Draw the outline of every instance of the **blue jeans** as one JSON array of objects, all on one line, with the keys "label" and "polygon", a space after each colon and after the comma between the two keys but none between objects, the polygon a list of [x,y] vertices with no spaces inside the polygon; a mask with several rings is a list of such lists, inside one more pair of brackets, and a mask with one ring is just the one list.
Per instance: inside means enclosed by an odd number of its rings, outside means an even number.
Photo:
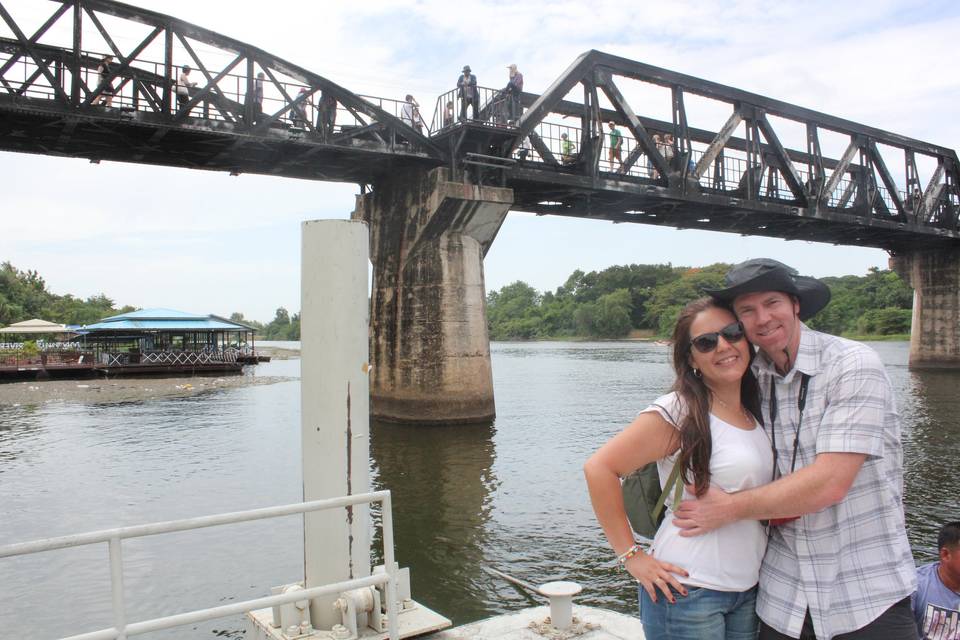
[{"label": "blue jeans", "polygon": [[670,604],[659,590],[656,604],[652,601],[646,591],[640,586],[639,593],[640,616],[646,640],[753,640],[757,638],[759,620],[756,614],[756,586],[744,592],[726,592],[698,587],[688,587],[688,595],[684,597],[675,593],[676,604]]}]

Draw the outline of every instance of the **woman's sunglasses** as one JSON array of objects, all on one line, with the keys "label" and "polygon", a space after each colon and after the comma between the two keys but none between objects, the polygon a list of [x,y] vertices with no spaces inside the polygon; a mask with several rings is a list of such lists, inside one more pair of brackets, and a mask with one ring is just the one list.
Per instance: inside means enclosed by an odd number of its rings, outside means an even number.
[{"label": "woman's sunglasses", "polygon": [[741,322],[734,322],[724,327],[720,330],[716,332],[705,333],[695,337],[691,341],[692,346],[702,353],[708,353],[714,351],[717,347],[719,343],[719,337],[722,336],[729,343],[734,343],[738,342],[744,338],[744,330]]}]

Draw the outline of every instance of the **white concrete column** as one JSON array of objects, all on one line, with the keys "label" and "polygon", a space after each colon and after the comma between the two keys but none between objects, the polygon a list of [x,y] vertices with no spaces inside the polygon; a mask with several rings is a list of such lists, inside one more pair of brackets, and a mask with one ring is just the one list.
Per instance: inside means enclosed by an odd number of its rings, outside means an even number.
[{"label": "white concrete column", "polygon": [[[364,222],[343,220],[317,220],[302,223],[301,325],[301,412],[304,501],[369,492],[368,282],[368,228]],[[313,512],[304,517],[304,560],[306,587],[370,575],[369,511],[365,505],[350,509]],[[332,607],[335,596],[311,600],[311,617],[315,628],[328,629],[341,620]]]}]

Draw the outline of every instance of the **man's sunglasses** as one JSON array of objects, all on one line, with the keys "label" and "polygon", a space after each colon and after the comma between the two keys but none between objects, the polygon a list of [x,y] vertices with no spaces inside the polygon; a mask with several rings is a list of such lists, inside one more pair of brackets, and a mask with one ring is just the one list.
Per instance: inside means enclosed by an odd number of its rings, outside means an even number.
[{"label": "man's sunglasses", "polygon": [[720,330],[716,332],[705,333],[695,337],[691,341],[692,346],[702,353],[708,353],[714,351],[717,347],[719,343],[719,337],[722,336],[729,343],[734,343],[738,342],[744,338],[744,330],[741,322],[734,322],[724,327]]}]

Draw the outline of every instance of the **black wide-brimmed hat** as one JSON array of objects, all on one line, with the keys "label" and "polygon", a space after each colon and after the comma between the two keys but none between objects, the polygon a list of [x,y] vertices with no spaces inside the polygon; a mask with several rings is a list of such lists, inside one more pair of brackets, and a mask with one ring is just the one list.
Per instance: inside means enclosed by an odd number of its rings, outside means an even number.
[{"label": "black wide-brimmed hat", "polygon": [[765,291],[780,291],[796,296],[799,301],[799,316],[801,320],[806,320],[814,315],[829,303],[831,296],[830,289],[822,282],[812,277],[800,276],[796,270],[778,261],[767,258],[758,258],[745,261],[734,266],[727,273],[725,279],[726,289],[706,290],[707,294],[720,301],[730,305],[739,295]]}]

